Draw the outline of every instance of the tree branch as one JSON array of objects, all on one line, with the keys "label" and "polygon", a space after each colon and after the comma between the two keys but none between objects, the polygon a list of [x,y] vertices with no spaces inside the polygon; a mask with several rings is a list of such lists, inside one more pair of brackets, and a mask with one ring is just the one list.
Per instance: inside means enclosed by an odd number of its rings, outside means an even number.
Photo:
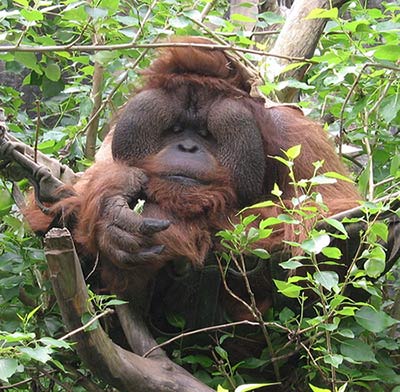
[{"label": "tree branch", "polygon": [[[213,390],[197,380],[187,372],[164,356],[157,356],[149,358],[143,358],[131,352],[125,350],[112,342],[100,326],[96,329],[88,332],[79,331],[74,336],[76,343],[76,349],[80,357],[91,370],[95,374],[106,382],[122,391],[159,392],[208,392]],[[79,261],[69,232],[65,229],[53,229],[46,235],[45,242],[46,256],[50,273],[50,277],[65,325],[70,330],[77,330],[82,327],[81,317],[90,307],[87,291]]]}]

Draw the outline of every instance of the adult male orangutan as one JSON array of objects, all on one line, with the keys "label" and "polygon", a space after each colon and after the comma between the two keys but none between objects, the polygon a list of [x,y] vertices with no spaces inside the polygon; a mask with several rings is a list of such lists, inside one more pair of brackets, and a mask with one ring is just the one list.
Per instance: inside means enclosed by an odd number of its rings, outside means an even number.
[{"label": "adult male orangutan", "polygon": [[[91,167],[74,187],[74,195],[54,205],[50,217],[33,206],[26,214],[34,230],[45,232],[51,224],[66,223],[72,231],[82,260],[88,264],[88,270],[95,268],[99,273],[99,286],[144,306],[150,295],[149,287],[156,276],[161,283],[157,285],[158,298],[163,301],[163,276],[185,274],[186,268],[201,272],[205,265],[216,265],[214,252],[221,249],[216,233],[237,221],[237,211],[258,202],[274,198],[271,194],[274,184],[278,185],[288,203],[294,195],[286,166],[274,158],[295,145],[302,144],[301,155],[296,159],[294,169],[297,179],[310,178],[313,174],[313,162],[324,160],[324,171],[333,171],[346,175],[346,171],[323,130],[295,108],[287,106],[266,107],[261,99],[250,96],[251,83],[240,67],[222,51],[196,47],[196,44],[210,44],[209,39],[191,38],[184,41],[194,43],[193,47],[171,47],[163,49],[156,60],[143,73],[143,86],[137,90],[118,114],[112,132],[106,140],[105,154]],[[354,206],[360,198],[354,186],[343,180],[334,184],[317,186],[331,215]],[[271,276],[253,279],[257,303],[263,311],[270,305]],[[279,227],[262,245],[268,250],[280,245],[284,239],[291,239],[294,235],[289,226]],[[233,318],[244,318],[241,303],[227,301],[227,308]],[[279,208],[257,209],[260,219],[279,214]],[[133,210],[139,199],[145,201],[141,214]],[[236,289],[237,294],[246,297],[241,282]],[[220,289],[216,299],[230,297]],[[211,279],[208,290],[214,290]]]}]

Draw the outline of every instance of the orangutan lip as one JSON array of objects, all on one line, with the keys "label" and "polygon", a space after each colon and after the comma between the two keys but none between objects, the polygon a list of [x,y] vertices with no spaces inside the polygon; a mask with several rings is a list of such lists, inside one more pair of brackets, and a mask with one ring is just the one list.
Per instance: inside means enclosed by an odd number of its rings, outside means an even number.
[{"label": "orangutan lip", "polygon": [[174,175],[168,175],[162,176],[166,179],[170,181],[177,182],[183,185],[194,186],[203,185],[207,185],[207,183],[198,179],[181,174],[176,174]]}]

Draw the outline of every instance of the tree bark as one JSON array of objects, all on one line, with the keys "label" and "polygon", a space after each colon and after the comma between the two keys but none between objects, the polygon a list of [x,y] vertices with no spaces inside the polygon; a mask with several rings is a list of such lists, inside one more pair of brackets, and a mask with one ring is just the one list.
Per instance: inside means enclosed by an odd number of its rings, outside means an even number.
[{"label": "tree bark", "polygon": [[[313,55],[327,21],[327,19],[306,19],[312,10],[318,8],[322,8],[329,9],[331,0],[295,0],[286,21],[275,43],[269,53],[290,57],[311,58]],[[268,57],[261,67],[263,75],[266,80],[274,81],[278,78],[283,79],[289,78],[301,80],[307,68],[306,66],[292,70],[282,74],[283,69],[292,61],[279,58]],[[288,88],[278,92],[278,98],[280,102],[292,102],[294,101],[297,90],[292,88]],[[332,6],[340,6],[347,1],[339,0],[332,2]]]},{"label": "tree bark", "polygon": [[[121,391],[138,392],[209,392],[213,390],[206,386],[192,376],[182,368],[172,362],[164,355],[160,355],[159,351],[147,358],[141,357],[114,344],[99,325],[95,330],[77,332],[74,337],[78,354],[92,372],[98,377]],[[91,310],[86,287],[79,261],[70,233],[65,229],[53,229],[46,235],[45,244],[46,256],[50,273],[50,277],[66,328],[70,331],[76,330],[82,326],[81,318],[83,314]],[[146,335],[146,331],[137,331],[142,333]]]}]

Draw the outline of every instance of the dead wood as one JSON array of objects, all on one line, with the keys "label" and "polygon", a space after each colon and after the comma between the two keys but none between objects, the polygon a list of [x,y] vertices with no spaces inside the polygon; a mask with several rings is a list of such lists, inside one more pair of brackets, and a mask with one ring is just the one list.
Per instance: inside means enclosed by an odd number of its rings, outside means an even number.
[{"label": "dead wood", "polygon": [[[94,330],[83,332],[77,332],[74,337],[78,354],[92,372],[103,380],[121,391],[160,392],[189,392],[196,391],[200,392],[213,391],[200,382],[182,368],[172,362],[164,355],[160,355],[159,351],[149,358],[145,358],[123,349],[111,341],[100,325]],[[93,310],[88,300],[88,295],[79,260],[70,234],[67,229],[52,229],[45,237],[45,250],[52,284],[61,312],[67,330],[72,331],[82,327],[82,315]],[[148,332],[139,330],[135,332],[146,336]],[[137,327],[138,323],[131,325]]]}]

